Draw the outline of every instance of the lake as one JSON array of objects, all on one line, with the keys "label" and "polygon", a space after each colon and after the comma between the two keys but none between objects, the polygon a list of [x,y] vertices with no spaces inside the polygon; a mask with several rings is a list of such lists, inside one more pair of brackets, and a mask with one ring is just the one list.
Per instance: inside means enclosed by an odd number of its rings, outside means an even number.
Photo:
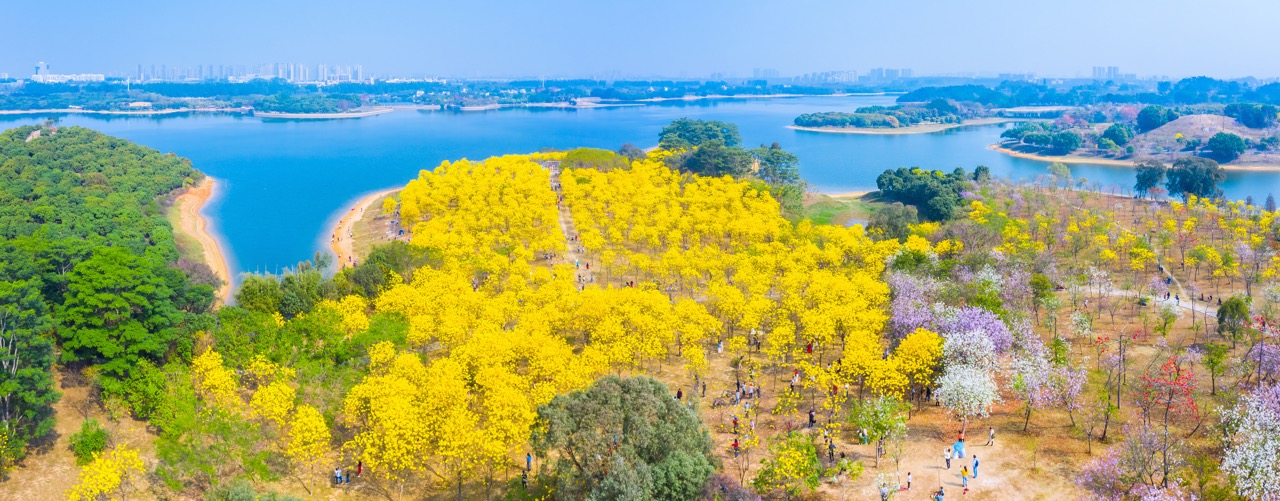
[{"label": "lake", "polygon": [[[75,115],[61,117],[61,124],[83,126],[192,159],[195,167],[221,181],[221,194],[206,207],[212,229],[220,235],[233,272],[277,272],[326,249],[330,228],[347,206],[370,191],[401,185],[444,160],[529,152],[544,148],[593,147],[615,149],[627,142],[642,148],[655,146],[660,128],[679,117],[722,120],[738,124],[747,147],[775,142],[799,156],[802,177],[825,193],[875,189],[875,177],[887,168],[910,166],[947,170],[987,165],[994,175],[1031,180],[1044,173],[1047,163],[1010,157],[988,149],[1003,129],[1001,125],[964,128],[930,134],[908,135],[825,134],[787,129],[797,114],[825,111],[850,111],[861,106],[893,103],[893,95],[674,102],[646,106],[587,109],[514,109],[466,113],[402,111],[360,119],[313,121],[273,121],[224,115],[195,115],[160,117],[102,117]],[[1231,171],[1224,185],[1228,197],[1263,199],[1270,191],[1280,192],[1280,173]],[[1072,165],[1073,176],[1108,185],[1132,186],[1133,172],[1123,167]],[[0,128],[39,123],[44,117],[0,117]]]}]

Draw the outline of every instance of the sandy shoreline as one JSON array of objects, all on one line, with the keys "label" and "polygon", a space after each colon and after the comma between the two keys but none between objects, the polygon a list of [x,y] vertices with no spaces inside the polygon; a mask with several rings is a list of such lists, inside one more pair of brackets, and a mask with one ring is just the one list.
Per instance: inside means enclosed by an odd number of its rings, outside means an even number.
[{"label": "sandy shoreline", "polygon": [[[1134,167],[1137,162],[1130,160],[1125,160],[1072,156],[1054,156],[1020,152],[1003,147],[999,144],[994,144],[987,147],[990,149],[1013,157],[1048,162],[1058,162],[1066,164],[1086,164],[1122,167]],[[1250,165],[1241,165],[1223,164],[1219,166],[1224,170],[1247,171],[1280,171],[1280,165],[1266,165],[1262,164]]]},{"label": "sandy shoreline", "polygon": [[884,127],[878,128],[843,127],[808,127],[792,125],[786,127],[790,129],[809,132],[845,134],[890,135],[920,134],[939,132],[952,129],[965,127],[989,125],[1018,121],[1027,121],[1023,119],[996,118],[984,118],[964,122],[957,124],[919,124],[907,127],[891,128]]},{"label": "sandy shoreline", "polygon": [[833,193],[820,191],[816,193],[834,198],[851,198],[863,196],[867,194],[871,193],[871,191],[866,190],[862,191],[835,192]]},{"label": "sandy shoreline", "polygon": [[330,249],[335,256],[337,269],[339,271],[353,264],[355,259],[353,247],[352,230],[355,222],[361,219],[365,210],[370,207],[373,202],[383,197],[400,191],[404,187],[397,187],[372,193],[362,198],[347,211],[331,231]]},{"label": "sandy shoreline", "polygon": [[199,243],[203,251],[204,261],[225,284],[216,292],[220,304],[224,304],[229,300],[231,292],[231,283],[227,261],[217,241],[207,230],[207,221],[199,212],[214,193],[216,182],[212,177],[207,176],[198,184],[190,188],[175,198],[174,205],[179,212],[179,226],[178,230],[191,237]]}]

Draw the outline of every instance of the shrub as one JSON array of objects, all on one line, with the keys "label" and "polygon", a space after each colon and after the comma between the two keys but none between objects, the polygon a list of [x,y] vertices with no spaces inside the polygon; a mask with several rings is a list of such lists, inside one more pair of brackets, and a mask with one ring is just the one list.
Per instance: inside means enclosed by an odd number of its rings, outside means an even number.
[{"label": "shrub", "polygon": [[76,458],[77,465],[82,466],[92,461],[95,455],[101,452],[106,448],[108,440],[108,434],[96,419],[91,418],[84,421],[80,431],[74,434],[69,438],[70,446]]}]

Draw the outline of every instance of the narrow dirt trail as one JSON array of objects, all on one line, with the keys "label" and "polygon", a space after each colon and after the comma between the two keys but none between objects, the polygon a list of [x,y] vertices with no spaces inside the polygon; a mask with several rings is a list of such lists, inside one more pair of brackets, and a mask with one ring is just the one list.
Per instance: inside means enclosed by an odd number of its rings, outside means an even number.
[{"label": "narrow dirt trail", "polygon": [[[578,241],[574,240],[578,233],[567,205],[558,201],[557,206],[559,213],[559,225],[564,236],[567,249],[564,255],[565,262],[573,262],[577,268],[577,274],[579,278],[579,283],[583,285],[594,282],[594,271],[590,269],[590,265]],[[558,200],[561,194],[561,172],[559,161],[551,161],[545,163],[550,172],[551,188],[556,193]]]}]

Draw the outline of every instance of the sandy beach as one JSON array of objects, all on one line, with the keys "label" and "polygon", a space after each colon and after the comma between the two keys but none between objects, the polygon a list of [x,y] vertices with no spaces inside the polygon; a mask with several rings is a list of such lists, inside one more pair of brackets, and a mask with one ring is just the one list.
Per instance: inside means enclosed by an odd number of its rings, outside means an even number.
[{"label": "sandy beach", "polygon": [[203,252],[204,261],[225,284],[217,292],[220,304],[225,304],[230,297],[231,289],[228,263],[217,241],[207,232],[207,221],[200,213],[201,209],[214,193],[216,182],[212,177],[207,176],[199,183],[175,198],[174,205],[179,212],[179,231],[195,239],[200,245]]},{"label": "sandy beach", "polygon": [[[1014,157],[1049,162],[1058,162],[1066,164],[1083,164],[1102,165],[1122,167],[1134,167],[1137,162],[1129,160],[1074,156],[1072,155],[1060,156],[1042,155],[1020,152],[1003,147],[999,144],[993,144],[987,148]],[[1220,167],[1225,170],[1246,171],[1275,171],[1280,170],[1280,165],[1251,164],[1246,165],[1221,164]],[[1167,165],[1168,161],[1160,160]]]},{"label": "sandy beach", "polygon": [[1017,121],[1027,121],[1023,119],[1016,119],[994,117],[965,121],[958,124],[950,124],[928,123],[896,128],[880,127],[807,127],[792,125],[786,127],[790,129],[811,132],[847,134],[890,135],[918,134],[939,132],[963,127],[989,125]]},{"label": "sandy beach", "polygon": [[353,247],[352,232],[355,223],[360,220],[364,213],[376,200],[393,193],[400,191],[403,187],[398,187],[372,193],[362,198],[343,215],[330,233],[338,238],[331,239],[330,248],[336,258],[337,269],[341,270],[353,264],[355,259]]},{"label": "sandy beach", "polygon": [[823,192],[817,192],[820,194],[828,196],[834,198],[854,198],[862,196],[871,192],[869,191],[851,191],[847,192],[837,192],[833,193]]}]

